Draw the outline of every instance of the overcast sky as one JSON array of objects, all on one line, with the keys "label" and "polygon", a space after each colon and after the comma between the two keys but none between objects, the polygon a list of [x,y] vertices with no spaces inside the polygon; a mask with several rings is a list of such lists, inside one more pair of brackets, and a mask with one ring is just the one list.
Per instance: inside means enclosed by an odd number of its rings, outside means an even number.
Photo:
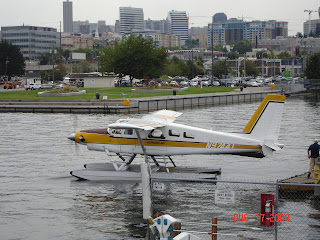
[{"label": "overcast sky", "polygon": [[[289,22],[288,28],[290,37],[298,32],[303,32],[303,24],[308,18],[308,14],[303,10],[312,10],[317,11],[320,6],[320,0],[221,0],[217,1],[213,0],[159,0],[155,1],[151,0],[115,0],[111,1],[105,0],[72,0],[73,4],[73,20],[88,20],[93,23],[99,20],[105,20],[107,25],[115,25],[115,20],[119,19],[119,7],[133,7],[144,8],[144,19],[160,20],[166,18],[169,11],[173,10],[186,11],[189,16],[189,26],[203,27],[210,23],[213,15],[219,12],[224,12],[228,18],[242,18],[246,21],[259,20],[276,20]],[[1,11],[0,16],[0,26],[10,26],[27,25],[53,27],[59,29],[60,21],[63,22],[63,0],[17,0],[13,1],[7,0],[0,0]],[[318,12],[314,12],[310,15],[312,19],[319,19]]]}]

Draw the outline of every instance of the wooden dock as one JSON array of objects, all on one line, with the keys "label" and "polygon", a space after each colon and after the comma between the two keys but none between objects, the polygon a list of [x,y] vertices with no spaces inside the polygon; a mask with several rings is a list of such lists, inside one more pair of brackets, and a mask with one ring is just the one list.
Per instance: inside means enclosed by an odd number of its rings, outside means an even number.
[{"label": "wooden dock", "polygon": [[291,185],[292,184],[315,184],[314,180],[313,180],[311,175],[310,178],[307,178],[307,174],[308,174],[307,172],[302,174],[294,176],[290,178],[279,181],[281,183],[286,183],[291,184],[289,185],[280,185],[280,190],[287,191],[298,191],[302,192],[307,191],[314,191],[314,186],[307,186]]}]

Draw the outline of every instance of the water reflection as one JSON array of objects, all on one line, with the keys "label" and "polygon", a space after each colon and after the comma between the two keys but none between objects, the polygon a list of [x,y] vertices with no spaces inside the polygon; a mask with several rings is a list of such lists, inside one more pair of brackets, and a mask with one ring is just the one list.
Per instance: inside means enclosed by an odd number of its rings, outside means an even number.
[{"label": "water reflection", "polygon": [[74,205],[72,212],[75,216],[75,218],[80,219],[86,222],[85,227],[101,232],[107,235],[111,233],[119,238],[120,237],[127,238],[128,236],[133,238],[144,237],[146,232],[146,226],[140,224],[144,222],[142,216],[142,192],[140,184],[116,183],[94,183],[87,181],[75,181],[71,184],[80,191],[77,194],[74,198]]}]

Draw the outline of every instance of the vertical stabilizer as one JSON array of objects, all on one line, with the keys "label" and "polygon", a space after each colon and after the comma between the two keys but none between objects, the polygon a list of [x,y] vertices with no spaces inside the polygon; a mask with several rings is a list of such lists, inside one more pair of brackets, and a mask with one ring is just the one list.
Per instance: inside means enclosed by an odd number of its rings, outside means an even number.
[{"label": "vertical stabilizer", "polygon": [[245,127],[242,132],[245,133],[250,134],[250,138],[254,138],[255,139],[260,140],[264,143],[262,147],[263,147],[263,151],[266,156],[269,149],[270,150],[277,150],[280,148],[275,144],[277,143],[280,127],[280,125],[284,108],[285,96],[282,95],[268,94],[264,99],[248,123]]}]

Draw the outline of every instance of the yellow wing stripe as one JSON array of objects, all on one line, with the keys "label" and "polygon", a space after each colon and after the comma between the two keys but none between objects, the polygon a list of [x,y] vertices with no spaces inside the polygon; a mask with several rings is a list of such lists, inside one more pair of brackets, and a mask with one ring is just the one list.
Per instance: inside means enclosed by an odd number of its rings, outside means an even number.
[{"label": "yellow wing stripe", "polygon": [[162,117],[167,118],[174,121],[175,119],[176,121],[176,118],[169,116],[161,114],[153,114],[154,116],[158,116]]},{"label": "yellow wing stripe", "polygon": [[253,127],[256,123],[263,112],[269,101],[273,101],[284,102],[285,100],[285,96],[281,95],[272,94],[268,94],[261,103],[260,105],[248,123],[245,127],[242,132],[248,133],[251,132],[251,131]]}]

